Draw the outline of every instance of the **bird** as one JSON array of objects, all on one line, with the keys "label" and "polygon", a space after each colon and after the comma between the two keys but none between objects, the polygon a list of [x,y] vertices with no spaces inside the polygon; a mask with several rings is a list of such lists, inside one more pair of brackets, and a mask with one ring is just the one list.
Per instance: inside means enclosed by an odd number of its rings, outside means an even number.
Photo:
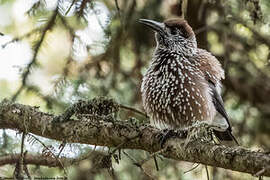
[{"label": "bird", "polygon": [[152,29],[155,33],[156,47],[150,64],[146,72],[143,76],[141,87],[142,99],[144,109],[154,124],[161,124],[172,129],[179,129],[191,126],[195,122],[206,122],[214,126],[213,131],[216,137],[222,141],[234,141],[238,144],[237,140],[232,134],[232,129],[221,95],[221,89],[222,87],[221,80],[225,78],[224,71],[220,63],[213,54],[207,51],[198,47],[195,34],[192,28],[184,18],[170,18],[162,22],[146,19],[139,19],[139,22]]}]

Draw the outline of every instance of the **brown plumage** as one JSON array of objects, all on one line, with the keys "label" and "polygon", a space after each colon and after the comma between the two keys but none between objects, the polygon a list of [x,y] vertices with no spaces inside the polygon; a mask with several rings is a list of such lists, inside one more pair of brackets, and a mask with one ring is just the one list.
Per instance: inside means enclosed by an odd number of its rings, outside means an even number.
[{"label": "brown plumage", "polygon": [[194,36],[194,33],[192,29],[184,19],[180,18],[174,18],[166,20],[165,19],[164,23],[166,26],[174,28],[175,27],[179,29],[186,34],[183,35],[185,36],[183,37],[187,38],[191,36]]},{"label": "brown plumage", "polygon": [[[157,43],[157,46],[150,66],[144,76],[141,89],[142,93],[143,105],[146,111],[150,116],[152,121],[157,124],[162,124],[173,129],[186,127],[191,125],[194,121],[205,121],[216,126],[215,131],[216,136],[222,140],[232,140],[234,139],[231,133],[231,127],[220,94],[221,85],[220,81],[224,78],[224,72],[218,60],[210,53],[205,50],[198,48],[194,32],[185,20],[180,18],[176,18],[166,20],[162,23],[141,18],[140,22],[148,26],[154,30]],[[215,117],[218,112],[223,117],[218,120]]]}]

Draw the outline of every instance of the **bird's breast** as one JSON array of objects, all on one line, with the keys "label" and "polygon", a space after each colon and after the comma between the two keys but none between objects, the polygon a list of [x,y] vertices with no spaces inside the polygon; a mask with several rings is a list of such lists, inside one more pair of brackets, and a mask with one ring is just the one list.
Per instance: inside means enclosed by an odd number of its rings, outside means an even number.
[{"label": "bird's breast", "polygon": [[192,121],[201,120],[207,120],[211,118],[210,110],[212,103],[207,84],[198,68],[197,69],[196,64],[191,64],[190,62],[186,62],[182,59],[176,58],[165,59],[159,63],[153,62],[144,76],[141,89],[142,93],[143,104],[146,111],[150,116],[154,122],[163,123],[175,127],[184,127],[192,123]]}]

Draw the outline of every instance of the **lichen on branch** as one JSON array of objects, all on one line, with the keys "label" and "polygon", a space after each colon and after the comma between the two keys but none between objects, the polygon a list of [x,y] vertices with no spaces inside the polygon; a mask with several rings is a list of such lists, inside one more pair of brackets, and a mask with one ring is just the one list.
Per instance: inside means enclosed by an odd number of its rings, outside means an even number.
[{"label": "lichen on branch", "polygon": [[84,116],[79,119],[74,119],[71,117],[69,121],[61,123],[53,123],[55,115],[42,112],[37,108],[12,102],[8,100],[3,100],[0,104],[0,127],[24,131],[48,138],[71,143],[80,143],[111,147],[116,147],[120,145],[122,149],[140,149],[152,153],[160,151],[160,154],[167,158],[183,161],[194,162],[232,170],[242,172],[249,173],[253,175],[270,176],[270,157],[269,153],[253,151],[240,147],[228,147],[223,145],[219,145],[199,139],[190,141],[184,146],[185,142],[185,138],[178,137],[172,138],[165,144],[164,151],[160,146],[158,136],[164,132],[147,124],[134,124],[127,120],[119,120],[112,115],[110,122],[103,116]]}]

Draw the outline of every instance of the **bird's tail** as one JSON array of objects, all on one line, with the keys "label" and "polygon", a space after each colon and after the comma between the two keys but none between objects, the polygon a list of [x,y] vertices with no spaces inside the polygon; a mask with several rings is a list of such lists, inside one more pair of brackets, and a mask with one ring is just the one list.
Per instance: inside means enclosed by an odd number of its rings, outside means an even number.
[{"label": "bird's tail", "polygon": [[227,129],[227,130],[223,132],[215,130],[214,131],[215,136],[220,140],[223,141],[234,141],[238,146],[239,144],[238,142],[229,129]]}]

